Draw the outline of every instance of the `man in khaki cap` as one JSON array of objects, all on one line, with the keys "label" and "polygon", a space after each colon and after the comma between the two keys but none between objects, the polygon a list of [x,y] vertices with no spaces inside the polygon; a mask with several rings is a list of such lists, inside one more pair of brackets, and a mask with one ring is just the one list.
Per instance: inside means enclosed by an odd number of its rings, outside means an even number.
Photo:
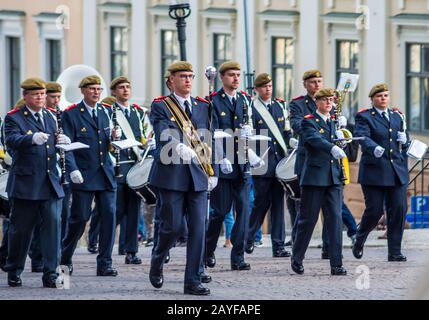
[{"label": "man in khaki cap", "polygon": [[[206,265],[211,268],[215,268],[216,262],[215,251],[224,220],[231,208],[235,208],[237,213],[231,237],[233,246],[230,261],[231,270],[243,271],[250,270],[250,264],[245,262],[244,253],[249,223],[250,207],[249,201],[250,187],[250,170],[248,163],[244,163],[244,154],[243,143],[239,143],[239,138],[246,139],[252,134],[252,127],[250,101],[250,96],[239,90],[241,75],[241,68],[239,63],[234,61],[227,61],[220,66],[219,71],[222,88],[217,92],[212,92],[213,116],[216,128],[236,133],[233,146],[226,139],[223,144],[223,154],[216,155],[216,159],[221,159],[219,163],[221,169],[218,186],[213,191],[211,195],[211,206],[213,210],[210,219],[207,234]],[[263,167],[264,163],[253,150],[249,148],[248,159],[251,167],[256,168]],[[247,116],[244,115],[245,105],[247,105]],[[248,124],[243,120],[248,118]],[[231,150],[225,149],[231,145]]]},{"label": "man in khaki cap", "polygon": [[91,206],[94,198],[101,223],[99,253],[97,257],[97,276],[117,276],[117,270],[112,267],[112,253],[115,236],[116,221],[115,217],[116,209],[116,193],[117,185],[113,162],[109,154],[109,148],[112,140],[122,136],[121,130],[111,129],[111,108],[98,103],[102,91],[101,80],[97,75],[85,77],[79,84],[83,97],[81,102],[66,109],[63,114],[62,119],[64,131],[70,137],[73,142],[78,142],[88,145],[90,149],[80,149],[66,154],[67,170],[70,174],[73,200],[69,222],[62,250],[61,264],[68,266],[70,275],[73,271],[72,257],[78,242],[83,233],[91,214]]},{"label": "man in khaki cap", "polygon": [[314,96],[317,108],[315,113],[306,115],[301,125],[302,131],[300,139],[302,139],[306,154],[305,162],[300,175],[301,197],[300,213],[297,218],[296,227],[296,234],[293,244],[293,255],[291,259],[291,266],[293,271],[299,274],[304,274],[303,260],[322,207],[325,211],[329,243],[329,256],[331,268],[331,275],[347,275],[346,271],[342,264],[342,223],[341,212],[343,185],[343,178],[339,160],[346,157],[345,152],[335,143],[336,129],[330,113],[333,107],[335,90],[329,88],[317,91]]},{"label": "man in khaki cap", "polygon": [[60,252],[60,213],[61,203],[64,193],[57,168],[56,144],[70,144],[70,139],[63,134],[56,136],[57,129],[55,120],[44,107],[46,102],[46,85],[43,80],[36,78],[29,78],[22,82],[23,96],[26,105],[21,108],[16,108],[9,112],[5,119],[5,142],[13,158],[13,165],[10,171],[6,190],[11,204],[11,216],[9,232],[9,250],[5,269],[8,273],[8,284],[12,287],[22,286],[22,282],[20,276],[24,268],[25,262],[34,228],[40,220],[40,244],[43,260],[43,274],[42,281],[44,287],[56,288],[57,274]]},{"label": "man in khaki cap", "polygon": [[[195,98],[191,96],[194,74],[192,65],[184,60],[172,64],[168,69],[172,93],[169,97],[158,97],[152,102],[150,120],[153,125],[157,144],[157,148],[154,154],[154,163],[151,171],[150,184],[157,188],[160,206],[157,210],[159,215],[159,229],[158,240],[153,250],[149,275],[150,282],[156,288],[161,288],[164,282],[163,271],[164,262],[170,249],[175,243],[181,233],[183,217],[186,212],[189,234],[187,245],[187,258],[184,283],[184,293],[195,295],[210,295],[210,290],[202,285],[202,280],[205,227],[205,220],[207,213],[207,191],[211,191],[217,184],[216,169],[214,167],[214,175],[200,165],[197,159],[201,159],[183,136],[181,118],[192,120],[195,130],[208,131],[210,120],[208,102],[201,98]],[[183,117],[174,117],[171,112],[180,113]]]},{"label": "man in khaki cap", "polygon": [[362,156],[360,163],[358,181],[361,185],[365,198],[365,210],[357,233],[356,240],[352,252],[357,259],[362,259],[364,244],[369,234],[376,226],[386,209],[387,214],[388,262],[403,262],[408,259],[401,253],[401,247],[407,209],[407,187],[409,182],[407,149],[409,145],[409,138],[405,130],[405,119],[401,111],[395,108],[390,108],[390,92],[386,83],[376,84],[369,92],[372,104],[371,108],[361,110],[356,116],[356,123],[355,132],[356,136],[365,137],[365,140],[360,141]]},{"label": "man in khaki cap", "polygon": [[[253,126],[256,130],[256,134],[263,134],[265,130],[272,140],[268,143],[269,150],[267,158],[268,167],[265,173],[258,174],[258,172],[254,170],[253,178],[253,182],[255,198],[249,222],[249,231],[247,236],[246,253],[251,254],[254,249],[255,235],[262,225],[267,212],[270,210],[271,215],[271,231],[272,253],[274,258],[290,257],[290,252],[287,252],[284,247],[285,241],[284,198],[284,190],[282,185],[278,180],[276,176],[276,168],[278,164],[287,154],[287,144],[292,136],[284,100],[273,98],[273,84],[272,77],[266,73],[262,73],[256,77],[254,84],[258,96],[253,99],[252,107],[253,107],[252,118]],[[259,153],[264,153],[266,150],[260,150]]]}]

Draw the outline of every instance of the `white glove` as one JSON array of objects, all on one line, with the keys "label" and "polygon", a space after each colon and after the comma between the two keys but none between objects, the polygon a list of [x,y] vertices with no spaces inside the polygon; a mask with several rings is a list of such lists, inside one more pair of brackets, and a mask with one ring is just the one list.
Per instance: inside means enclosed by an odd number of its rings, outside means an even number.
[{"label": "white glove", "polygon": [[[337,140],[338,139],[345,139],[344,134],[341,130],[337,130],[336,133]],[[339,147],[343,149],[347,147],[347,142],[345,141],[341,141],[337,143]]]},{"label": "white glove", "polygon": [[405,132],[398,132],[398,136],[397,141],[401,144],[406,144],[407,142],[407,136]]},{"label": "white glove", "polygon": [[81,184],[85,181],[84,180],[80,171],[78,170],[76,170],[70,173],[70,177],[73,183],[76,184]]},{"label": "white glove", "polygon": [[244,139],[250,137],[248,136],[252,136],[252,129],[250,125],[245,125],[241,128],[240,133],[240,137]]},{"label": "white glove", "polygon": [[338,124],[340,128],[343,128],[347,127],[347,118],[344,116],[340,116],[338,119]]},{"label": "white glove", "polygon": [[190,161],[192,158],[197,157],[197,156],[194,150],[182,143],[179,143],[176,147],[176,151],[180,157],[182,159],[185,161]]},{"label": "white glove", "polygon": [[222,173],[227,174],[231,174],[233,172],[233,168],[231,162],[226,158],[225,158],[220,161],[220,168],[222,172]]},{"label": "white glove", "polygon": [[264,166],[265,164],[264,160],[262,159],[258,156],[256,154],[253,150],[249,148],[248,150],[248,154],[250,166],[254,169],[258,169]]},{"label": "white glove", "polygon": [[49,138],[49,134],[47,134],[42,132],[38,132],[34,134],[32,140],[33,144],[40,145],[42,145],[47,142]]},{"label": "white glove", "polygon": [[374,150],[374,156],[377,158],[381,158],[384,153],[385,149],[380,146],[377,146]]},{"label": "white glove", "polygon": [[212,176],[214,177],[209,177],[208,180],[208,191],[210,192],[217,186],[218,182],[218,177],[216,177]]},{"label": "white glove", "polygon": [[340,147],[336,146],[334,146],[331,150],[331,152],[332,156],[336,159],[341,159],[346,158],[346,155],[344,151]]},{"label": "white glove", "polygon": [[149,138],[147,141],[147,146],[149,149],[150,150],[155,150],[156,148],[156,142],[154,138]]},{"label": "white glove", "polygon": [[298,143],[299,143],[297,139],[293,138],[292,137],[289,141],[289,146],[293,149],[297,149],[298,145]]},{"label": "white glove", "polygon": [[112,133],[113,138],[116,139],[120,139],[122,136],[122,129],[119,127],[115,127]]},{"label": "white glove", "polygon": [[63,134],[59,134],[57,138],[57,144],[67,145],[72,143],[71,142],[71,141],[69,137]]}]

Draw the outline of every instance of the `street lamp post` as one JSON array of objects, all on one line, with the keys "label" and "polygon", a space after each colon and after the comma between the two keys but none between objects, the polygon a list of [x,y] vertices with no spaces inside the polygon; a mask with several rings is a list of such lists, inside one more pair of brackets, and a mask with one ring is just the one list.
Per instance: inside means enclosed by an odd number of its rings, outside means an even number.
[{"label": "street lamp post", "polygon": [[169,8],[169,17],[177,21],[176,25],[178,32],[178,38],[180,46],[180,57],[182,61],[187,61],[186,54],[186,23],[185,19],[189,17],[191,13],[190,4],[186,1],[175,0],[171,0]]}]

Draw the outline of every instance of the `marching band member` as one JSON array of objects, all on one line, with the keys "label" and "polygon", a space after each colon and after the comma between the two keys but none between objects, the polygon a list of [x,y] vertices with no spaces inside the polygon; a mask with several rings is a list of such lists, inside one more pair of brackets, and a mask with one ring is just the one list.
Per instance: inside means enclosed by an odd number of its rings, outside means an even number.
[{"label": "marching band member", "polygon": [[387,207],[388,261],[394,262],[407,260],[401,252],[401,246],[407,209],[408,161],[406,150],[409,140],[404,129],[403,118],[399,110],[389,108],[390,102],[389,90],[387,84],[378,84],[373,87],[369,95],[372,102],[372,108],[362,110],[356,116],[356,123],[355,132],[357,136],[365,137],[366,139],[360,142],[362,149],[362,157],[360,163],[358,181],[361,185],[365,198],[365,210],[357,232],[356,241],[352,251],[357,260],[362,258],[364,245],[368,235],[376,226],[384,212],[384,208]]},{"label": "marching band member", "polygon": [[[215,252],[222,225],[226,215],[233,207],[236,211],[236,219],[232,230],[231,241],[233,245],[231,252],[231,270],[250,270],[250,264],[244,261],[244,252],[249,223],[250,207],[249,203],[250,181],[250,174],[245,172],[245,166],[239,163],[239,137],[234,137],[233,150],[225,150],[228,144],[224,143],[223,158],[220,162],[220,174],[218,186],[213,191],[211,195],[211,206],[213,211],[210,217],[207,234],[206,263],[208,267],[213,268],[216,264]],[[244,104],[251,105],[247,93],[237,91],[240,85],[241,67],[237,62],[229,61],[220,65],[219,72],[223,87],[220,91],[212,93],[212,101],[216,129],[228,130],[234,132],[239,132],[244,138],[252,133],[251,125],[242,126],[243,122],[243,110]],[[252,166],[263,166],[263,162],[253,151],[252,157],[249,151],[249,159]]]},{"label": "marching band member", "polygon": [[164,282],[163,273],[163,265],[168,252],[179,236],[184,215],[186,214],[189,231],[184,286],[184,294],[205,295],[210,294],[210,290],[201,284],[200,266],[203,260],[205,232],[205,219],[207,212],[207,190],[211,191],[217,185],[217,179],[203,163],[201,158],[189,144],[189,140],[195,141],[193,137],[196,130],[210,129],[210,115],[207,101],[201,98],[191,98],[192,83],[195,76],[191,63],[180,61],[169,66],[169,78],[173,93],[169,96],[156,99],[152,104],[150,117],[155,133],[157,144],[154,163],[150,176],[150,184],[157,188],[159,197],[159,225],[158,240],[152,254],[151,265],[149,277],[151,284],[156,288],[161,288]]},{"label": "marching band member", "polygon": [[347,275],[346,269],[342,265],[342,226],[341,209],[343,185],[339,160],[346,157],[345,152],[332,141],[337,137],[335,126],[330,114],[333,106],[335,89],[321,89],[315,95],[317,109],[315,113],[305,116],[301,126],[301,137],[306,155],[300,176],[300,183],[302,190],[300,212],[297,218],[296,227],[296,237],[293,243],[293,253],[291,261],[292,270],[299,274],[304,274],[303,260],[319,216],[320,209],[324,207],[327,218],[324,223],[328,223],[329,237],[329,255],[332,275]]},{"label": "marching band member", "polygon": [[265,174],[257,175],[253,176],[255,195],[254,205],[250,216],[249,229],[247,239],[246,252],[250,254],[254,249],[254,243],[255,235],[261,226],[269,209],[271,216],[271,236],[273,257],[290,257],[290,253],[284,249],[285,241],[284,198],[284,191],[283,187],[276,177],[276,169],[277,165],[287,154],[287,144],[292,134],[290,128],[286,128],[286,123],[288,119],[283,99],[272,99],[273,87],[272,79],[270,75],[264,73],[259,75],[255,80],[254,85],[258,95],[254,100],[252,104],[253,110],[252,116],[253,126],[256,130],[256,134],[260,134],[260,130],[268,130],[271,140],[269,144],[268,163],[268,169]]},{"label": "marching band member", "polygon": [[8,284],[12,287],[22,286],[22,282],[20,277],[25,265],[25,260],[35,226],[40,218],[40,242],[43,260],[43,274],[42,281],[44,287],[56,288],[57,275],[57,268],[59,264],[61,226],[60,228],[61,203],[64,193],[60,183],[60,178],[56,168],[57,162],[55,144],[70,144],[70,139],[64,135],[59,135],[56,140],[57,127],[54,119],[44,108],[46,101],[46,85],[44,81],[37,78],[26,79],[21,85],[26,105],[21,108],[16,108],[9,112],[5,119],[5,143],[13,155],[13,161],[6,190],[10,199],[11,209],[9,236],[9,251],[5,268],[8,273]]},{"label": "marching band member", "polygon": [[[125,231],[125,244],[124,248],[126,253],[125,264],[141,264],[142,262],[140,258],[136,256],[138,249],[138,228],[141,199],[126,183],[126,177],[129,171],[135,163],[141,159],[141,155],[138,148],[131,148],[120,151],[120,161],[125,163],[120,165],[120,172],[122,177],[118,178],[116,209],[116,220],[118,225],[125,215],[126,219],[125,224],[125,230],[121,229],[121,233]],[[116,109],[116,117],[123,134],[121,139],[132,139],[140,142],[144,140],[142,120],[144,116],[144,112],[142,108],[135,104],[131,105],[129,102],[131,95],[131,83],[129,79],[125,77],[118,77],[112,81],[110,88],[112,93],[116,100],[112,107]]]},{"label": "marching band member", "polygon": [[101,92],[101,79],[96,75],[83,78],[79,86],[84,97],[82,102],[67,109],[63,114],[63,124],[64,132],[70,137],[73,142],[79,142],[89,145],[89,149],[81,149],[70,152],[66,155],[67,170],[70,174],[72,185],[72,202],[71,213],[68,223],[68,227],[63,244],[61,263],[69,268],[69,273],[72,274],[73,270],[72,257],[78,242],[84,232],[85,226],[91,215],[91,205],[95,197],[97,210],[100,218],[99,254],[97,258],[97,276],[117,276],[117,270],[112,267],[112,260],[111,256],[114,243],[116,222],[115,216],[116,212],[116,191],[117,185],[115,177],[113,163],[109,155],[109,147],[112,137],[116,138],[122,135],[121,130],[111,130],[109,114],[110,110],[98,103]]}]

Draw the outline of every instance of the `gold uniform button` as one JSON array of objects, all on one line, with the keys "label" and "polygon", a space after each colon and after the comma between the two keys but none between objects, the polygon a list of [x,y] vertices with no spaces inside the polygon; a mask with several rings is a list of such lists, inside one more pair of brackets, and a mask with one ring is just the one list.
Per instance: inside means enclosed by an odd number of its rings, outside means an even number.
[{"label": "gold uniform button", "polygon": [[47,160],[50,161],[52,159],[49,157],[47,157]]},{"label": "gold uniform button", "polygon": [[50,170],[48,168],[47,173],[50,173]]},{"label": "gold uniform button", "polygon": [[275,141],[274,144],[275,145],[278,143]]},{"label": "gold uniform button", "polygon": [[102,141],[99,141],[100,146],[102,143]]},{"label": "gold uniform button", "polygon": [[390,149],[391,154],[393,151],[393,149]]},{"label": "gold uniform button", "polygon": [[392,162],[393,162],[393,159],[389,160]]},{"label": "gold uniform button", "polygon": [[103,152],[100,152],[100,155],[103,155]]},{"label": "gold uniform button", "polygon": [[393,139],[390,139],[390,142],[393,142]]},{"label": "gold uniform button", "polygon": [[99,135],[100,134],[100,130],[98,130]]},{"label": "gold uniform button", "polygon": [[47,145],[46,148],[49,149],[49,145]]},{"label": "gold uniform button", "polygon": [[279,154],[277,153],[279,152],[275,152],[275,155]]},{"label": "gold uniform button", "polygon": [[391,129],[389,129],[389,132],[393,132],[393,130]]},{"label": "gold uniform button", "polygon": [[102,166],[105,164],[102,162],[101,165]]}]

